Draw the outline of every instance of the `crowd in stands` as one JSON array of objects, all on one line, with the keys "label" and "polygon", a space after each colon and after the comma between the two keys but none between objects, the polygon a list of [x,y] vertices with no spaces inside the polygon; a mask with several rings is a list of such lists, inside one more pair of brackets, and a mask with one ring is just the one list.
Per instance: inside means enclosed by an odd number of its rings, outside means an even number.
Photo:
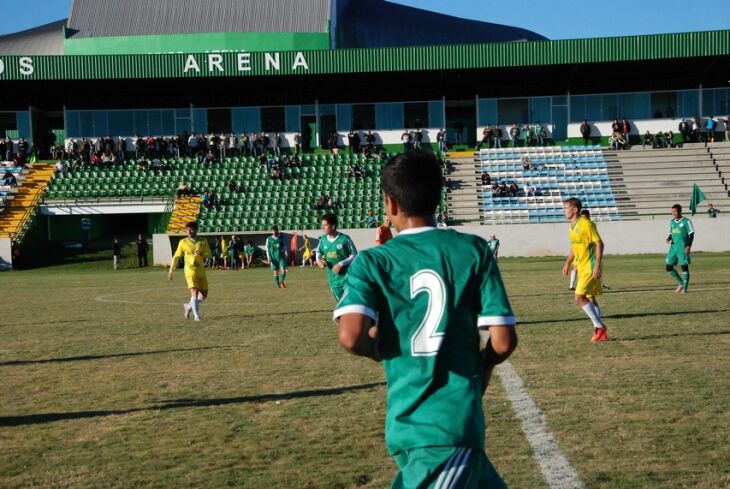
[{"label": "crowd in stands", "polygon": [[[546,129],[539,120],[535,124],[531,125],[526,124],[521,127],[514,123],[509,130],[508,135],[510,141],[511,147],[528,146],[544,146],[547,136]],[[475,150],[479,150],[483,144],[488,148],[502,148],[505,134],[499,123],[494,126],[488,123],[482,131],[482,138],[475,148]]]},{"label": "crowd in stands", "polygon": [[3,161],[12,161],[17,166],[21,166],[26,163],[30,148],[28,142],[21,136],[16,143],[12,138],[7,137],[5,138],[0,138],[0,157],[5,159]]}]

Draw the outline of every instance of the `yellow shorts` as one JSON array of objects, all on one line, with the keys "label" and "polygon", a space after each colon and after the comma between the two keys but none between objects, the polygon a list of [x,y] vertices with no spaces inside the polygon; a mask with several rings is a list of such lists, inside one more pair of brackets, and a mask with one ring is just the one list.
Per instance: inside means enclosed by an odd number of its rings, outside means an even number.
[{"label": "yellow shorts", "polygon": [[208,285],[207,278],[204,272],[194,272],[186,270],[185,273],[185,278],[189,289],[195,288],[199,290],[208,290]]},{"label": "yellow shorts", "polygon": [[575,295],[584,295],[588,297],[596,296],[602,294],[601,279],[593,279],[593,270],[589,267],[577,269],[577,281],[575,291]]}]

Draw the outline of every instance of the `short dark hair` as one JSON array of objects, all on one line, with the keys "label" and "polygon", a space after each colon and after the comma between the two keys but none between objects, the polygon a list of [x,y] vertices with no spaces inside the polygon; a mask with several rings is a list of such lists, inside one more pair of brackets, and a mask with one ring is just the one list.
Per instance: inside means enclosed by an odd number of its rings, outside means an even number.
[{"label": "short dark hair", "polygon": [[187,228],[191,228],[197,231],[198,229],[198,225],[196,221],[191,221],[187,223],[185,227]]},{"label": "short dark hair", "polygon": [[336,215],[334,214],[326,214],[322,216],[322,221],[326,221],[329,225],[334,227],[336,228],[338,224],[338,220]]},{"label": "short dark hair", "polygon": [[580,199],[576,198],[569,198],[565,200],[564,199],[563,203],[572,205],[580,211],[582,208],[582,203]]},{"label": "short dark hair", "polygon": [[419,150],[397,155],[390,159],[385,166],[381,179],[381,187],[384,193],[394,199],[407,216],[423,216],[434,215],[441,200],[441,193],[443,186],[443,177],[439,162],[433,153],[429,153]]},{"label": "short dark hair", "polygon": [[676,209],[680,212],[682,212],[682,206],[679,204],[674,204],[672,207],[672,209]]},{"label": "short dark hair", "polygon": [[583,209],[580,211],[580,215],[583,216],[584,216],[590,219],[590,211],[587,209]]},{"label": "short dark hair", "polygon": [[278,232],[279,230],[278,226],[277,225],[273,225],[271,229],[274,232]]}]

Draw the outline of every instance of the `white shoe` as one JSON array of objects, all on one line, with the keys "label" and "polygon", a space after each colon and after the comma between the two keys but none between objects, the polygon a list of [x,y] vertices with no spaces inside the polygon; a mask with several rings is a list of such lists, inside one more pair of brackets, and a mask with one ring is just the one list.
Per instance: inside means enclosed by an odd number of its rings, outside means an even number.
[{"label": "white shoe", "polygon": [[185,303],[184,305],[183,303],[184,313],[184,319],[188,320],[189,318],[190,320],[190,315],[191,309],[189,303]]}]

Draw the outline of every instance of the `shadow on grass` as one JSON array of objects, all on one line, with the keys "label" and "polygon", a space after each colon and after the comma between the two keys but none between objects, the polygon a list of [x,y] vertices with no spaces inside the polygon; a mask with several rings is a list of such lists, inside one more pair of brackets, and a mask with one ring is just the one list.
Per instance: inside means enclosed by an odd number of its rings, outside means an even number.
[{"label": "shadow on grass", "polygon": [[224,398],[200,399],[181,399],[165,401],[160,405],[120,410],[106,410],[34,414],[19,416],[10,416],[0,417],[0,427],[9,427],[42,424],[60,421],[123,415],[152,411],[161,411],[177,409],[231,405],[309,398],[341,395],[346,393],[372,389],[377,387],[384,386],[386,382],[377,382],[368,384],[276,394],[269,394]]},{"label": "shadow on grass", "polygon": [[724,331],[706,332],[688,332],[667,334],[647,335],[645,336],[616,338],[615,341],[620,342],[638,341],[647,340],[662,339],[674,337],[685,337],[708,336],[726,335],[730,334],[730,330],[722,330]]},{"label": "shadow on grass", "polygon": [[[730,309],[716,309],[714,310],[701,310],[679,311],[656,312],[638,313],[614,314],[602,315],[602,319],[626,319],[647,317],[660,316],[673,316],[687,314],[706,314],[725,313],[730,312]],[[563,323],[589,321],[588,317],[578,317],[576,318],[548,319],[544,320],[526,321],[518,321],[518,325],[533,325],[557,323]]]},{"label": "shadow on grass", "polygon": [[181,349],[174,349],[139,352],[122,353],[99,355],[87,355],[70,357],[54,358],[34,360],[15,360],[0,362],[0,367],[7,366],[33,365],[53,363],[58,363],[107,359],[114,358],[120,358],[171,353],[192,352],[211,350],[220,350],[227,349],[244,348],[244,346],[215,346],[211,347],[205,347]]},{"label": "shadow on grass", "polygon": [[[237,319],[256,318],[272,316],[278,317],[281,316],[295,316],[304,314],[325,313],[332,313],[333,309],[329,308],[327,309],[295,311],[275,311],[273,310],[259,313],[243,314],[218,315],[212,314],[206,316],[206,318],[218,320],[219,319]],[[215,303],[211,303],[211,305],[215,305]]]},{"label": "shadow on grass", "polygon": [[[619,288],[614,286],[609,288],[604,287],[603,295],[647,292],[660,292],[662,291],[673,292],[677,284],[673,282],[667,285],[632,287],[625,287]],[[518,294],[510,294],[510,298],[545,297],[551,297],[571,295],[575,293],[565,287],[564,292],[558,288],[553,292]],[[716,282],[691,282],[690,295],[692,288],[703,286],[723,286],[730,285],[730,281],[720,281]],[[726,290],[724,287],[717,290]]]}]

